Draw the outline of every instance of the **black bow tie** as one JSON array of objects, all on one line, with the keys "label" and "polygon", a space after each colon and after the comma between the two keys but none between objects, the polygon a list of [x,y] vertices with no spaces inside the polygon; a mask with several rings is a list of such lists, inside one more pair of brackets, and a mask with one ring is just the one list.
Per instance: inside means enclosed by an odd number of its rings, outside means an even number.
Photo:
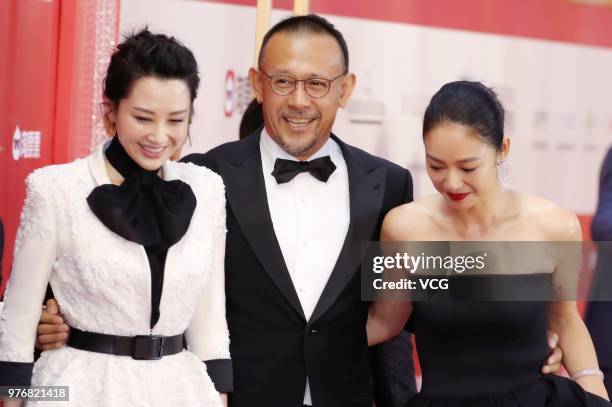
[{"label": "black bow tie", "polygon": [[289,182],[300,173],[304,172],[308,172],[317,179],[323,182],[327,182],[332,173],[335,171],[336,167],[329,156],[325,156],[309,161],[299,161],[280,159],[276,159],[272,174],[275,178],[278,184]]}]

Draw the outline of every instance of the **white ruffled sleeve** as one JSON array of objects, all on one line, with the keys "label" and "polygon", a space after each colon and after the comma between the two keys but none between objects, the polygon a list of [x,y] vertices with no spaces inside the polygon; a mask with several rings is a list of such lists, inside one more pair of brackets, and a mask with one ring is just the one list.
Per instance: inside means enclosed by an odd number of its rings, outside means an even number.
[{"label": "white ruffled sleeve", "polygon": [[51,197],[52,184],[44,177],[44,172],[38,169],[26,178],[27,194],[15,243],[13,264],[4,298],[4,305],[0,319],[0,385],[29,385],[33,366],[33,353],[37,326],[41,313],[41,308],[49,279],[56,256],[56,224]]},{"label": "white ruffled sleeve", "polygon": [[225,262],[226,222],[224,188],[220,177],[216,177],[220,185],[218,192],[219,198],[214,200],[216,208],[214,212],[213,250],[211,274],[202,293],[186,335],[187,342],[189,350],[195,353],[206,365],[208,373],[218,392],[231,392],[233,388],[233,378],[229,347],[229,334],[226,317],[225,280],[224,266]]}]

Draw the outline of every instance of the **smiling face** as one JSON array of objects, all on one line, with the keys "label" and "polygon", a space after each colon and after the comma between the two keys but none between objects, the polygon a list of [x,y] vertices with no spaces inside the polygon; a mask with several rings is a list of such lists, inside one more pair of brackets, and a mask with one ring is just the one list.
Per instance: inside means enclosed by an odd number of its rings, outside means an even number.
[{"label": "smiling face", "polygon": [[342,52],[336,40],[331,35],[306,33],[285,33],[281,32],[273,35],[266,44],[260,68],[263,73],[252,68],[249,75],[257,99],[262,105],[265,127],[272,139],[286,152],[301,160],[305,160],[321,148],[328,139],[339,107],[345,107],[355,84],[355,75],[349,74],[341,77],[332,83],[328,94],[319,98],[310,97],[305,91],[303,82],[299,82],[293,92],[285,96],[278,95],[271,88],[270,80],[264,73],[271,75],[285,75],[301,80],[312,78],[334,79],[344,72],[344,62]]},{"label": "smiling face", "polygon": [[508,142],[505,138],[500,152],[477,135],[473,129],[467,126],[451,122],[443,122],[433,128],[425,135],[424,140],[426,154],[427,172],[436,190],[441,193],[448,205],[456,209],[467,209],[474,206],[484,196],[489,193],[500,189],[496,167],[497,160],[505,155],[508,149]]},{"label": "smiling face", "polygon": [[162,79],[155,77],[144,77],[135,81],[130,92],[126,98],[120,100],[118,106],[112,106],[107,117],[114,127],[119,141],[129,156],[142,168],[149,171],[158,170],[164,162],[180,151],[187,138],[189,125],[189,118],[191,106],[190,91],[184,80],[176,79]]}]

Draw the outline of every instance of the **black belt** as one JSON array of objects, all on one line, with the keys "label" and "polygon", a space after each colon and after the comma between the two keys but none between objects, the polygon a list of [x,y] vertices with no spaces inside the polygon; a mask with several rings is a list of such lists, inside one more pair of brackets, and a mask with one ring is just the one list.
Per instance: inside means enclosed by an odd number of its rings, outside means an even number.
[{"label": "black belt", "polygon": [[184,335],[182,334],[168,337],[155,335],[143,335],[131,337],[111,335],[82,331],[71,327],[71,329],[67,345],[77,349],[100,353],[109,354],[120,356],[130,356],[134,359],[141,360],[156,360],[168,355],[176,354],[182,351],[184,347]]}]

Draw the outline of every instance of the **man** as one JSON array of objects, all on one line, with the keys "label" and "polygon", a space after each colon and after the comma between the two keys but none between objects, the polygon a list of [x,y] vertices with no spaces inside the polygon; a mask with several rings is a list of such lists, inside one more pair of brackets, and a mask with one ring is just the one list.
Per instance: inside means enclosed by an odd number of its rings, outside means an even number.
[{"label": "man", "polygon": [[[264,130],[241,141],[223,145],[203,155],[189,155],[185,160],[211,168],[223,177],[228,198],[226,260],[226,282],[227,310],[234,375],[234,392],[230,397],[231,406],[372,406],[372,389],[365,331],[367,304],[360,299],[360,243],[377,238],[383,216],[391,208],[412,199],[411,177],[406,170],[347,145],[330,134],[338,107],[346,107],[355,83],[355,76],[348,71],[348,51],[342,35],[324,19],[312,15],[287,19],[273,27],[264,38],[259,59],[259,70],[251,69],[249,75],[257,101],[263,106]],[[410,361],[410,352],[404,351],[405,360]]]}]

